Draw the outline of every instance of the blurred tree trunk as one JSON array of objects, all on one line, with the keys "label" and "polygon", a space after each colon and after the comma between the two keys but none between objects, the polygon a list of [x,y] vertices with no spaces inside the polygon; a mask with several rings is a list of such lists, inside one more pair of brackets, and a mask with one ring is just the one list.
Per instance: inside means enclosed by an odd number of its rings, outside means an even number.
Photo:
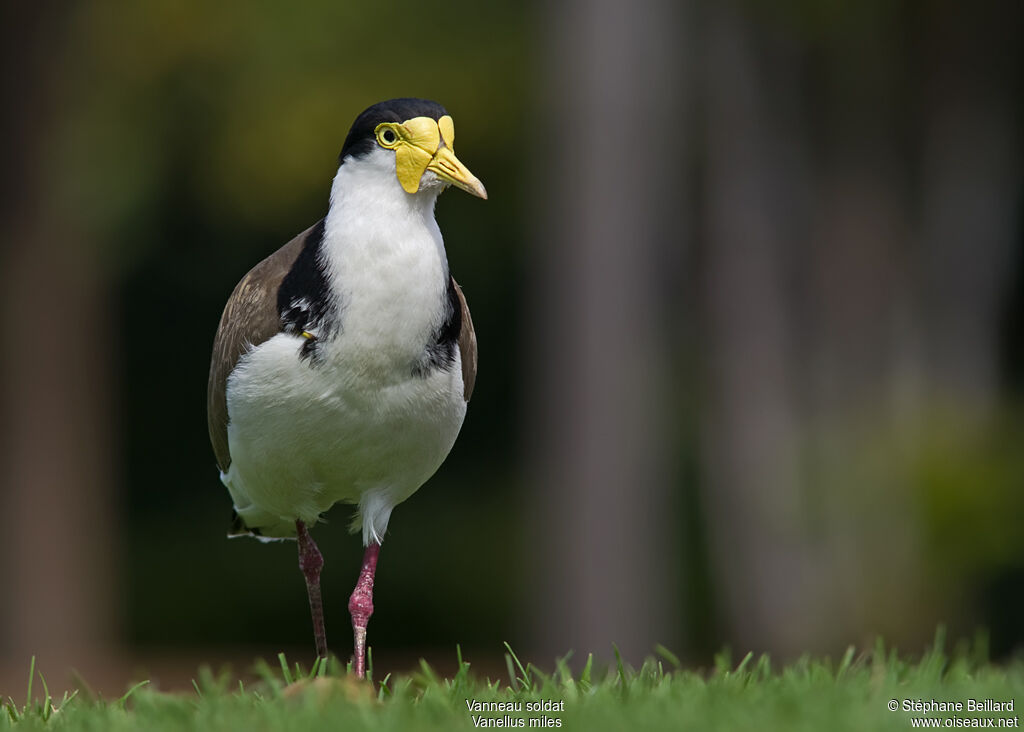
[{"label": "blurred tree trunk", "polygon": [[998,398],[999,314],[1005,295],[1020,192],[1015,145],[1014,27],[1003,12],[948,3],[906,13],[890,7],[870,16],[870,23],[846,23],[829,50],[835,80],[827,104],[830,155],[823,160],[815,229],[808,242],[812,289],[807,352],[809,398],[806,416],[810,484],[821,496],[813,521],[827,528],[827,556],[837,576],[823,605],[834,628],[831,645],[848,641],[840,629],[863,629],[914,644],[927,641],[933,629],[920,625],[921,617],[957,622],[959,598],[948,597],[928,573],[920,484],[921,456],[942,436],[948,449],[965,449],[969,441],[986,437]]},{"label": "blurred tree trunk", "polygon": [[831,650],[877,631],[908,644],[923,641],[934,631],[919,619],[948,617],[954,603],[927,583],[920,497],[915,492],[920,455],[938,407],[953,407],[957,429],[983,427],[998,401],[998,331],[1021,193],[1019,172],[1016,25],[994,8],[880,6],[839,13],[826,24],[816,48],[776,30],[798,24],[736,4],[708,5],[707,322],[709,388],[704,461],[713,563],[729,639],[740,647],[794,654],[807,650]]},{"label": "blurred tree trunk", "polygon": [[[822,538],[818,556],[832,570],[824,581],[817,612],[824,621],[818,647],[832,652],[851,642],[868,642],[872,633],[916,643],[918,630],[927,637],[935,628],[913,628],[913,620],[932,616],[923,606],[921,517],[908,472],[917,440],[915,431],[923,404],[920,375],[923,335],[917,303],[918,279],[912,263],[913,237],[911,160],[921,116],[914,93],[918,71],[908,61],[913,46],[902,32],[904,19],[896,6],[878,7],[874,12],[845,16],[827,37],[828,46],[816,59],[831,80],[828,89],[817,89],[825,150],[820,157],[810,233],[801,252],[807,264],[807,302],[801,328],[805,334],[803,421],[807,435],[805,489],[816,496],[805,521]],[[864,630],[869,637],[850,636]]]},{"label": "blurred tree trunk", "polygon": [[686,205],[673,196],[680,174],[679,27],[671,0],[646,0],[636,3],[568,1],[545,4],[543,66],[547,71],[537,141],[543,166],[530,179],[539,184],[536,282],[529,306],[529,415],[532,482],[529,515],[536,519],[532,534],[535,573],[528,584],[532,647],[548,658],[571,649],[609,656],[614,641],[629,660],[639,661],[657,642],[672,644],[679,636],[675,579],[679,571],[665,443],[666,398],[672,392],[666,372],[669,325],[659,322],[665,294],[659,288],[661,259],[668,248],[680,248],[686,221]]},{"label": "blurred tree trunk", "polygon": [[3,591],[0,649],[17,669],[27,668],[30,655],[37,655],[40,669],[60,682],[71,664],[84,672],[101,667],[113,639],[116,614],[112,561],[113,535],[110,389],[109,378],[112,356],[107,328],[108,308],[95,252],[52,198],[55,177],[63,171],[53,152],[53,136],[59,107],[65,28],[71,3],[7,3],[3,12],[3,99],[18,102],[4,116],[5,140],[14,141],[2,169],[3,197],[0,285],[4,338],[0,379],[3,509],[0,521]]},{"label": "blurred tree trunk", "polygon": [[759,38],[753,20],[734,3],[724,2],[707,6],[705,101],[707,113],[705,286],[707,392],[702,440],[705,497],[712,567],[727,637],[740,648],[792,652],[804,646],[816,631],[806,623],[794,623],[792,618],[806,618],[806,609],[817,604],[816,550],[803,526],[805,505],[798,464],[800,434],[796,400],[798,356],[790,286],[795,275],[794,240],[802,234],[799,224],[808,172],[800,131],[798,56],[792,38]]},{"label": "blurred tree trunk", "polygon": [[924,84],[925,125],[923,159],[923,188],[920,266],[924,279],[922,311],[931,315],[927,327],[927,350],[932,396],[984,418],[992,415],[999,392],[999,325],[1010,276],[1012,252],[1019,236],[1021,191],[1020,148],[1020,5],[979,4],[966,13],[960,3],[937,4],[930,18],[923,61],[930,72]]}]

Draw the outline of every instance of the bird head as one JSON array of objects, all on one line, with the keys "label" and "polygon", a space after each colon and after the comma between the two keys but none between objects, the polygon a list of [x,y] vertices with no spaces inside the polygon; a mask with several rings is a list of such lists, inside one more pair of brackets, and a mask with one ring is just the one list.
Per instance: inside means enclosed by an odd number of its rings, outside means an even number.
[{"label": "bird head", "polygon": [[390,100],[373,105],[360,114],[352,125],[344,144],[339,159],[343,167],[348,160],[372,161],[393,170],[397,182],[406,193],[413,194],[424,191],[437,192],[451,184],[483,199],[488,198],[484,186],[454,154],[454,120],[439,103],[421,99],[404,98]]}]

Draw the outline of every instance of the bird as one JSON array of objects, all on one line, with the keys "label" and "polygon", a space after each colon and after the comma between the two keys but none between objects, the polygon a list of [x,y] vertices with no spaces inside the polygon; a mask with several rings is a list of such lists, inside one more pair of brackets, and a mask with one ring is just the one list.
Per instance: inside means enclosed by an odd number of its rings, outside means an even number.
[{"label": "bird", "polygon": [[353,627],[352,667],[358,678],[365,678],[367,625],[373,612],[373,589],[381,544],[394,508],[420,488],[445,461],[461,429],[477,376],[477,338],[464,294],[450,272],[444,242],[433,212],[438,195],[451,185],[486,200],[486,188],[454,154],[454,120],[440,103],[420,98],[398,98],[374,104],[356,117],[342,145],[324,217],[254,266],[236,285],[223,311],[213,345],[207,397],[209,432],[221,479],[234,504],[230,536],[252,536],[263,541],[295,539],[309,600],[317,658],[328,656],[320,578],[324,558],[309,532],[336,503],[355,505],[351,532],[361,532],[364,551],[362,566],[348,605]]}]

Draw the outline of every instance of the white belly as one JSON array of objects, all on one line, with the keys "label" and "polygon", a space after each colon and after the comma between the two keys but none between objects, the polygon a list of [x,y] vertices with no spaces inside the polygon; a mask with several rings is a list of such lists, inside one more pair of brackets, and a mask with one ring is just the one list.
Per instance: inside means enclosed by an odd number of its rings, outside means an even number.
[{"label": "white belly", "polygon": [[437,369],[421,377],[404,368],[387,371],[360,369],[344,357],[329,355],[317,363],[297,356],[304,339],[283,332],[243,356],[228,382],[229,441],[232,463],[221,479],[229,489],[237,511],[250,528],[260,528],[265,536],[291,536],[296,518],[311,525],[336,502],[357,503],[365,540],[382,538],[393,507],[410,496],[437,470],[454,444],[466,412],[459,358],[450,369]]},{"label": "white belly", "polygon": [[393,156],[382,156],[343,164],[335,178],[320,256],[339,308],[337,332],[312,330],[318,339],[315,358],[299,359],[299,350],[308,341],[296,334],[280,333],[243,355],[227,382],[229,469],[222,477],[245,524],[269,536],[294,536],[296,518],[311,525],[336,502],[358,503],[365,541],[383,536],[392,508],[415,492],[440,466],[456,439],[466,413],[459,357],[449,369],[434,369],[420,377],[412,371],[445,318],[448,274],[443,242],[432,213],[435,196],[409,196],[394,181]]}]

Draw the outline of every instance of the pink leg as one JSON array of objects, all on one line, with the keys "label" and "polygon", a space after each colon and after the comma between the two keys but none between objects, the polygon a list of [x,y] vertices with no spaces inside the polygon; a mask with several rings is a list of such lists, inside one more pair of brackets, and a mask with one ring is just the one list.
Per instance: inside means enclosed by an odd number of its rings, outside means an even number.
[{"label": "pink leg", "polygon": [[321,658],[327,658],[327,649],[322,599],[320,585],[320,574],[323,564],[323,557],[304,524],[301,520],[296,520],[299,556],[299,565],[306,582],[310,605],[317,655]]},{"label": "pink leg", "polygon": [[359,578],[355,588],[350,598],[348,607],[351,615],[354,635],[354,664],[356,676],[361,679],[365,677],[365,652],[368,621],[374,610],[372,598],[375,572],[380,548],[379,543],[371,542],[366,549]]}]

